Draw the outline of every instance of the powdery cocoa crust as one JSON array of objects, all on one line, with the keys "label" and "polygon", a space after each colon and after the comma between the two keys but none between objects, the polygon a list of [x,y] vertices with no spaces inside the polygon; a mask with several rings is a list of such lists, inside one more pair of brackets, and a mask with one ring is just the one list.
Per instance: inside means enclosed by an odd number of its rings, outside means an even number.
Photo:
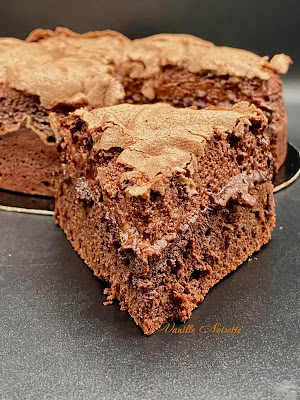
[{"label": "powdery cocoa crust", "polygon": [[[190,120],[192,112],[199,123],[198,132],[203,139],[200,153],[191,142],[189,152],[195,158],[194,169],[174,167],[162,186],[151,186],[138,194],[127,189],[133,186],[129,179],[123,180],[123,175],[140,169],[137,165],[130,167],[119,158],[131,145],[127,142],[121,146],[105,146],[101,140],[105,135],[103,113],[96,122],[95,114],[81,116],[76,112],[61,120],[58,135],[58,149],[63,166],[57,182],[55,219],[64,231],[76,250],[96,275],[110,284],[110,289],[106,290],[109,304],[114,298],[119,299],[122,309],[126,309],[146,334],[151,334],[163,323],[169,320],[185,321],[210,288],[269,240],[275,221],[272,181],[272,161],[268,138],[264,135],[265,119],[256,108],[237,104],[236,110],[177,110],[179,117]],[[162,122],[157,132],[158,142],[171,107],[164,105],[132,106],[125,105],[106,109],[113,127],[117,121],[111,116],[113,108],[120,126],[121,115],[127,116],[127,121],[123,121],[124,130],[117,133],[114,140],[119,144],[130,127],[137,130],[140,123],[142,132],[147,124],[150,137],[156,129],[156,119],[158,114]],[[179,137],[171,126],[169,134],[171,139]],[[190,137],[197,135],[197,130],[191,129]],[[209,125],[215,129],[207,134]],[[167,147],[161,152],[169,153]],[[232,116],[236,121],[232,127]],[[202,133],[200,121],[204,124]]]}]

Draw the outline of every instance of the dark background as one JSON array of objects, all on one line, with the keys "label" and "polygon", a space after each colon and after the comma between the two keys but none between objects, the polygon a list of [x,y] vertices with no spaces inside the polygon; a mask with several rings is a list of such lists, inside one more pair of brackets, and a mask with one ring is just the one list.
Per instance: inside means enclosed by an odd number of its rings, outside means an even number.
[{"label": "dark background", "polygon": [[290,69],[289,76],[293,77],[300,72],[300,0],[253,0],[249,1],[237,0],[129,0],[98,0],[0,0],[0,35],[24,38],[35,28],[40,27],[53,29],[57,26],[65,26],[78,32],[84,32],[90,30],[115,29],[132,38],[141,37],[161,32],[190,33],[214,42],[219,45],[224,45],[248,49],[262,55],[272,55],[283,52],[291,56],[295,63]]}]

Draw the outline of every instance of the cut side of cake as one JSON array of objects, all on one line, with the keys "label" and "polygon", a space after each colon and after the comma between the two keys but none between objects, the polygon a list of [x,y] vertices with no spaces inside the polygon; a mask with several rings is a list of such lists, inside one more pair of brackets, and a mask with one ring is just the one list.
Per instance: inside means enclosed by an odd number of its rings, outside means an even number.
[{"label": "cut side of cake", "polygon": [[286,157],[287,118],[279,74],[287,72],[291,59],[283,54],[276,55],[270,60],[244,50],[216,46],[212,43],[190,35],[178,34],[163,34],[132,40],[114,31],[90,32],[81,35],[59,27],[55,32],[39,29],[33,32],[26,41],[10,38],[0,38],[0,188],[33,194],[54,195],[53,175],[59,167],[55,154],[54,136],[49,125],[49,115],[53,112],[64,115],[83,106],[94,108],[125,103],[143,104],[147,103],[166,102],[178,107],[195,106],[200,109],[209,106],[229,106],[246,100],[261,108],[268,120],[268,126],[265,131],[270,140],[270,147],[274,158],[273,171],[277,172]]},{"label": "cut side of cake", "polygon": [[178,109],[167,104],[137,105],[124,104],[92,110],[80,109],[61,119],[51,115],[51,125],[55,134],[62,167],[56,182],[56,201],[55,218],[74,248],[97,277],[107,282],[110,286],[106,291],[108,304],[117,298],[122,310],[126,309],[145,334],[151,334],[167,321],[185,321],[191,316],[191,312],[213,286],[269,241],[275,222],[272,176],[273,167],[269,139],[265,132],[267,121],[263,113],[253,105],[243,102],[230,108]]},{"label": "cut side of cake", "polygon": [[[55,138],[49,124],[49,110],[45,109],[40,103],[38,96],[30,95],[0,83],[0,188],[3,189],[37,195],[54,197],[54,180],[60,165],[56,150]],[[69,111],[73,111],[75,107],[60,106],[53,109],[59,116],[66,115]]]},{"label": "cut side of cake", "polygon": [[153,36],[134,40],[129,59],[116,67],[117,75],[121,81],[125,91],[125,102],[138,104],[150,102],[167,102],[178,107],[195,106],[200,109],[210,106],[229,106],[242,101],[247,101],[259,107],[264,113],[268,120],[268,126],[264,132],[269,136],[271,150],[274,160],[274,173],[278,172],[286,157],[287,149],[287,118],[282,89],[282,83],[278,73],[286,73],[291,62],[290,58],[283,54],[277,54],[269,62],[267,57],[262,57],[245,50],[220,46],[216,46],[212,43],[190,35],[170,34],[158,34]]}]

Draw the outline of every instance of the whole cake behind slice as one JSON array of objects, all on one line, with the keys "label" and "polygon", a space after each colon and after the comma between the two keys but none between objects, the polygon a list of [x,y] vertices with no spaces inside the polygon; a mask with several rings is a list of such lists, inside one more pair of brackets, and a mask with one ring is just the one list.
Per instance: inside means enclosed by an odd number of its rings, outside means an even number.
[{"label": "whole cake behind slice", "polygon": [[242,101],[247,101],[259,107],[264,113],[268,120],[268,126],[264,132],[270,137],[270,145],[274,160],[273,168],[276,174],[285,160],[287,149],[287,118],[282,89],[282,84],[279,74],[286,73],[291,62],[290,58],[283,54],[277,54],[269,62],[267,57],[261,57],[251,52],[240,49],[221,46],[216,46],[212,43],[190,35],[178,34],[158,34],[153,36],[134,40],[129,59],[117,66],[116,71],[122,82],[125,92],[125,101],[138,104],[149,102],[167,102],[173,105],[182,107],[193,106],[200,108],[211,106],[229,106]]},{"label": "whole cake behind slice", "polygon": [[241,103],[231,108],[215,108],[200,110],[174,108],[166,104],[144,105],[121,105],[88,111],[83,108],[58,121],[53,115],[52,125],[57,137],[58,150],[63,165],[57,182],[55,218],[78,253],[97,276],[110,284],[107,303],[118,298],[122,309],[127,310],[145,334],[151,334],[168,320],[186,321],[210,288],[244,261],[270,239],[275,220],[272,179],[272,159],[268,138],[264,133],[267,123],[263,113],[254,106],[247,103]]}]

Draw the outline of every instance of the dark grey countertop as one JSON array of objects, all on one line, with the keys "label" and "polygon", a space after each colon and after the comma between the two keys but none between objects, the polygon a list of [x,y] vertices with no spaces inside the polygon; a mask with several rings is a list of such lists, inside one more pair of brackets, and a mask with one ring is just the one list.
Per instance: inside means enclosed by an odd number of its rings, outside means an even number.
[{"label": "dark grey countertop", "polygon": [[[1,275],[0,298],[1,322],[0,326],[1,350],[0,399],[195,399],[275,399],[297,400],[300,395],[299,366],[299,311],[300,221],[299,217],[300,195],[300,179],[288,188],[276,194],[277,223],[270,243],[209,292],[205,300],[193,313],[189,325],[193,324],[197,330],[203,325],[238,326],[242,332],[233,334],[211,333],[172,333],[158,332],[149,337],[144,336],[127,313],[120,310],[118,305],[104,306],[103,285],[81,261],[51,217],[4,212],[0,211],[0,271]],[[299,121],[300,105],[290,103],[289,108],[289,140],[300,148]]]}]

